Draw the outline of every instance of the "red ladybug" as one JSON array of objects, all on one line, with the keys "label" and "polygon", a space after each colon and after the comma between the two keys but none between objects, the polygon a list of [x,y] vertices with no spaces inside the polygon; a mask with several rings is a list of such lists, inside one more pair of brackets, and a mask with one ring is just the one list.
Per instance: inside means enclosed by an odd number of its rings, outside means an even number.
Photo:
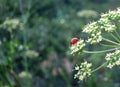
[{"label": "red ladybug", "polygon": [[71,41],[71,45],[75,45],[78,41],[78,38],[74,37],[76,38],[72,38]]}]

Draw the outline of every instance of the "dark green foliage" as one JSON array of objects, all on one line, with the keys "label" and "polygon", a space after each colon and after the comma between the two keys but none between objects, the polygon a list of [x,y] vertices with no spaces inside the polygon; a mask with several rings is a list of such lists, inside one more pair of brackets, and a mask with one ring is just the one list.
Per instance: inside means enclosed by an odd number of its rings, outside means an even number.
[{"label": "dark green foliage", "polygon": [[[99,19],[99,14],[108,10],[113,9],[119,6],[120,2],[119,0],[0,0],[0,87],[112,87],[116,85],[120,86],[119,82],[120,80],[117,76],[119,74],[116,69],[116,72],[108,72],[103,69],[94,74],[93,76],[83,82],[78,83],[77,80],[73,79],[73,68],[76,63],[78,64],[84,60],[85,56],[91,60],[89,61],[94,61],[94,65],[98,65],[103,60],[97,59],[105,54],[97,55],[96,59],[96,55],[91,56],[87,55],[83,56],[84,55],[78,56],[68,56],[69,52],[70,40],[73,37],[82,37],[86,38],[86,35],[82,34],[81,32],[84,25],[91,21]],[[3,26],[6,19],[8,22],[12,19],[17,19],[20,23],[14,29],[11,23],[9,26]],[[96,49],[89,46],[88,49]]]}]

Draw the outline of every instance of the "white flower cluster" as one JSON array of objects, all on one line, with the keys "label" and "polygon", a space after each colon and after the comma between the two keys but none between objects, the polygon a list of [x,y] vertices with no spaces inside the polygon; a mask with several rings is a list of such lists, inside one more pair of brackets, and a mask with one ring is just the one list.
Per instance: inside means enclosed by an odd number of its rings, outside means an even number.
[{"label": "white flower cluster", "polygon": [[99,31],[99,27],[97,26],[97,22],[93,22],[89,24],[85,26],[85,27],[83,31],[84,32],[89,34],[93,34]]},{"label": "white flower cluster", "polygon": [[102,41],[102,37],[101,32],[96,32],[98,33],[93,34],[92,33],[90,38],[88,38],[87,42],[92,43],[90,44],[100,43],[98,42]]},{"label": "white flower cluster", "polygon": [[112,32],[116,30],[116,26],[113,24],[112,24],[111,20],[110,20],[107,18],[102,18],[97,22],[99,23],[99,27],[101,30],[105,30],[107,32]]},{"label": "white flower cluster", "polygon": [[120,50],[116,50],[116,51],[112,53],[108,53],[105,58],[108,64],[107,65],[108,68],[111,68],[117,65],[120,65]]},{"label": "white flower cluster", "polygon": [[6,28],[10,29],[8,30],[15,29],[19,26],[21,26],[20,20],[16,19],[8,19],[6,20],[5,20],[1,26],[1,27]]},{"label": "white flower cluster", "polygon": [[118,9],[113,11],[109,11],[109,12],[101,15],[101,18],[98,22],[101,29],[103,29],[108,32],[112,32],[116,30],[116,27],[114,23],[112,22],[116,21],[120,21],[120,10],[118,7]]},{"label": "white flower cluster", "polygon": [[[84,32],[90,35],[91,36],[87,38],[89,39],[85,41],[91,44],[100,43],[98,42],[102,41],[102,39],[107,39],[102,36],[103,34],[101,33],[106,32],[110,33],[113,32],[117,29],[116,27],[118,26],[115,24],[120,23],[120,9],[116,9],[118,10],[110,11],[108,13],[102,14],[100,19],[98,21],[94,22],[92,22],[84,27],[83,32]],[[84,62],[79,65],[81,66],[76,66],[75,69],[77,72],[74,76],[74,78],[76,78],[80,80],[82,80],[87,77],[91,75],[91,73],[99,69],[105,65],[106,65],[107,62],[107,67],[110,68],[114,67],[115,66],[120,66],[120,50],[116,49],[114,52],[106,54],[105,58],[106,60],[106,62],[102,65],[100,66],[96,69],[92,71],[91,67],[92,65],[91,63],[87,63],[87,61]],[[77,43],[71,46],[71,54],[82,52],[83,49],[85,47],[85,43],[83,39],[82,41],[81,38]],[[111,49],[109,50],[96,51],[92,52],[88,51],[88,52],[87,51],[83,51],[83,52],[89,53],[99,53],[104,52],[111,51]]]},{"label": "white flower cluster", "polygon": [[120,20],[120,8],[117,8],[119,9],[112,11],[107,12],[109,13],[103,14],[100,16],[103,18],[107,18],[111,20],[112,20],[116,21],[114,20]]},{"label": "white flower cluster", "polygon": [[70,47],[71,51],[71,54],[77,53],[78,51],[78,53],[82,51],[82,50],[85,46],[84,40],[80,39],[78,42]]},{"label": "white flower cluster", "polygon": [[100,30],[97,22],[93,22],[85,26],[85,29],[84,27],[83,32],[87,33],[91,35],[89,39],[86,41],[92,44],[97,43],[99,43],[102,39],[101,30]]},{"label": "white flower cluster", "polygon": [[77,72],[74,76],[74,78],[79,78],[77,79],[82,80],[87,77],[91,75],[92,71],[91,68],[92,64],[91,63],[87,63],[87,61],[86,61],[82,63],[81,64],[80,66],[76,66],[75,69]]},{"label": "white flower cluster", "polygon": [[120,9],[118,9],[114,11],[109,11],[108,13],[102,14],[100,19],[96,22],[93,22],[89,24],[84,27],[83,32],[88,33],[86,34],[90,34],[90,36],[87,41],[88,42],[91,44],[98,43],[101,41],[102,41],[102,33],[101,35],[102,31],[110,32],[114,32],[116,30],[116,26],[114,22],[115,21],[120,21]]}]

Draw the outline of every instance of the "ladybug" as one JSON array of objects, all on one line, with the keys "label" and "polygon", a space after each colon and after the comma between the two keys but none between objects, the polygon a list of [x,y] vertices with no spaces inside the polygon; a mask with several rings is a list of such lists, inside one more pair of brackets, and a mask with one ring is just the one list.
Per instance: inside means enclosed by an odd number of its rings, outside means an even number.
[{"label": "ladybug", "polygon": [[71,46],[72,45],[78,44],[77,43],[79,39],[75,37],[76,38],[72,38],[70,44],[71,42]]}]

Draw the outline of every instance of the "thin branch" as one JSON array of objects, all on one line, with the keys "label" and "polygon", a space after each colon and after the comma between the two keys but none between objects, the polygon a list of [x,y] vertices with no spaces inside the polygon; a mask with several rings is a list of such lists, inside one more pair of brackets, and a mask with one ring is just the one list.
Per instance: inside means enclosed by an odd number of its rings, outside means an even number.
[{"label": "thin branch", "polygon": [[111,33],[111,35],[116,41],[120,42],[119,38],[114,35]]},{"label": "thin branch", "polygon": [[89,51],[83,50],[84,53],[91,53],[89,54],[96,53],[102,53],[112,51],[117,49],[119,48],[114,48],[112,49],[105,50],[99,51]]},{"label": "thin branch", "polygon": [[13,76],[15,81],[17,84],[15,84],[19,87],[21,87],[20,81],[19,80],[16,74],[13,70],[9,70],[8,68],[8,72]]},{"label": "thin branch", "polygon": [[102,39],[108,42],[112,43],[116,45],[120,45],[120,44],[111,40],[104,38]]},{"label": "thin branch", "polygon": [[19,9],[22,14],[24,13],[23,8],[22,0],[18,0],[19,5]]},{"label": "thin branch", "polygon": [[116,30],[115,31],[115,32],[119,39],[120,39],[120,36]]},{"label": "thin branch", "polygon": [[104,44],[100,43],[101,46],[110,47],[119,47],[116,45],[112,45]]},{"label": "thin branch", "polygon": [[107,64],[107,62],[104,63],[92,71],[92,73],[98,70]]}]

